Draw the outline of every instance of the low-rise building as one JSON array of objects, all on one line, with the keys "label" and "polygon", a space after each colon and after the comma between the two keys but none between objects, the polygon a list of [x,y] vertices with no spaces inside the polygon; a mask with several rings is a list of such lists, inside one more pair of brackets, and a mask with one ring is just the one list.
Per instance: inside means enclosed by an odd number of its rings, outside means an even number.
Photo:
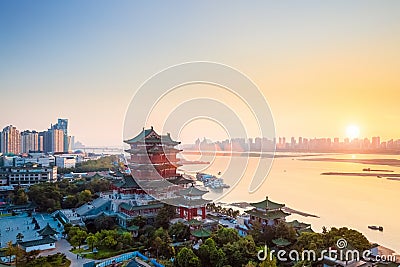
[{"label": "low-rise building", "polygon": [[43,167],[36,164],[28,164],[23,167],[0,167],[0,181],[7,179],[7,184],[12,186],[16,185],[23,186],[28,186],[39,183],[44,182],[57,182],[57,167]]},{"label": "low-rise building", "polygon": [[245,212],[250,215],[250,223],[257,221],[263,225],[268,225],[270,226],[275,225],[281,221],[285,221],[285,218],[290,215],[282,210],[286,204],[281,204],[271,201],[267,198],[263,201],[255,203],[251,203],[249,204],[255,208],[251,210]]},{"label": "low-rise building", "polygon": [[56,156],[55,159],[55,163],[57,167],[62,168],[75,168],[76,164],[76,157],[74,156],[63,155],[59,156]]}]

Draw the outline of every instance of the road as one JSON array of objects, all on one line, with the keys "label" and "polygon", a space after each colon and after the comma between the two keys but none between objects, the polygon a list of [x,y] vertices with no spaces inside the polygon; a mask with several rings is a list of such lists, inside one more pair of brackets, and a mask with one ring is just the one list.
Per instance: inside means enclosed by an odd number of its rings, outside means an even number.
[{"label": "road", "polygon": [[39,254],[41,256],[46,256],[58,253],[59,252],[65,254],[67,258],[71,261],[71,263],[70,267],[82,267],[84,263],[86,263],[91,261],[93,260],[80,258],[78,260],[76,255],[69,251],[71,248],[71,246],[66,239],[61,239],[56,242],[56,248],[57,249],[44,251]]}]

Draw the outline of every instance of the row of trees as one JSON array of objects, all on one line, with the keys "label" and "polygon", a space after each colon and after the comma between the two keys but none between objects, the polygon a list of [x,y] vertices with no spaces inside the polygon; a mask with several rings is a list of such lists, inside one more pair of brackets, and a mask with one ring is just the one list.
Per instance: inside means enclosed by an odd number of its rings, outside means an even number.
[{"label": "row of trees", "polygon": [[94,233],[90,233],[85,229],[80,227],[67,225],[65,227],[65,232],[67,235],[67,239],[72,246],[80,248],[83,244],[87,244],[92,251],[96,248],[111,250],[119,251],[130,248],[134,245],[134,241],[131,233],[127,231],[120,233],[116,230],[102,230],[98,232]]},{"label": "row of trees", "polygon": [[118,161],[118,157],[114,155],[112,155],[108,156],[102,157],[96,160],[89,160],[81,163],[77,163],[75,168],[69,168],[59,169],[59,173],[63,174],[72,172],[81,173],[99,171],[108,171],[109,169],[113,169],[117,166],[115,165]]},{"label": "row of trees", "polygon": [[43,183],[32,185],[29,189],[28,195],[30,200],[37,204],[38,210],[43,211],[51,212],[58,209],[65,208],[75,208],[91,200],[94,193],[101,192],[109,190],[110,182],[104,179],[96,179],[89,182],[77,183],[71,183],[65,180],[54,183]]},{"label": "row of trees", "polygon": [[263,248],[257,247],[252,237],[253,236],[241,237],[239,236],[236,230],[228,228],[219,228],[217,232],[216,232],[201,245],[198,250],[194,251],[188,247],[184,247],[178,251],[175,261],[175,266],[182,267],[195,266],[193,267],[208,266],[214,266],[218,267],[227,266],[249,266],[276,267],[276,260],[272,260],[268,259],[263,262],[257,262],[257,251]]},{"label": "row of trees", "polygon": [[[246,237],[240,237],[236,230],[227,228],[220,228],[195,251],[188,247],[185,247],[179,250],[175,259],[174,265],[179,267],[196,266],[268,266],[272,267],[277,265],[276,259],[270,259],[267,257],[266,261],[260,262],[257,261],[257,252],[265,246],[271,247],[275,246],[272,242],[273,239],[282,238],[287,239],[291,244],[284,248],[286,251],[295,250],[301,253],[304,250],[314,250],[318,255],[325,249],[335,246],[337,241],[341,238],[345,238],[352,249],[362,251],[370,249],[371,245],[364,235],[358,231],[346,228],[333,228],[328,231],[325,227],[322,233],[306,232],[299,234],[288,224],[283,222],[273,226],[268,226],[262,227],[255,222],[254,227]],[[314,262],[300,262],[291,264],[297,266],[311,266]]]},{"label": "row of trees", "polygon": [[226,215],[230,217],[236,218],[236,217],[240,215],[240,211],[238,210],[234,210],[231,208],[227,208],[220,206],[222,205],[217,205],[213,202],[207,204],[206,208],[211,211],[214,212]]}]

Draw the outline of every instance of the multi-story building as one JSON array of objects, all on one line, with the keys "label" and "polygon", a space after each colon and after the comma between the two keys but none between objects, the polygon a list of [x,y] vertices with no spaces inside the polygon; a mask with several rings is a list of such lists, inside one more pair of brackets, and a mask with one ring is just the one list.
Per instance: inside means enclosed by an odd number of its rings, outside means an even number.
[{"label": "multi-story building", "polygon": [[12,166],[19,167],[23,166],[27,164],[35,164],[40,165],[44,167],[54,166],[55,164],[55,157],[51,155],[46,155],[42,153],[30,153],[26,156],[20,157],[14,157]]},{"label": "multi-story building", "polygon": [[3,180],[7,179],[9,185],[13,186],[15,185],[24,186],[28,186],[39,183],[44,182],[57,182],[57,167],[44,167],[34,164],[29,164],[23,167],[0,167],[0,180]]},{"label": "multi-story building", "polygon": [[56,153],[60,153],[64,152],[64,134],[63,130],[56,129],[52,129],[51,131],[52,143],[52,147],[51,152]]},{"label": "multi-story building", "polygon": [[39,133],[35,131],[31,131],[33,132],[26,130],[28,131],[23,131],[21,134],[21,153],[24,153],[35,152],[39,151]]},{"label": "multi-story building", "polygon": [[75,156],[70,156],[62,155],[60,156],[56,156],[55,159],[55,163],[57,167],[62,168],[75,168],[76,164],[77,161]]},{"label": "multi-story building", "polygon": [[53,152],[68,152],[70,148],[69,143],[70,145],[70,138],[68,135],[68,119],[58,119],[57,123],[56,124],[51,126],[51,130],[57,130],[62,132],[62,137],[59,137],[58,135],[61,134],[57,132],[57,143],[59,146],[62,142],[62,148],[58,148],[58,151],[53,150]]},{"label": "multi-story building", "polygon": [[11,125],[4,128],[0,135],[0,143],[1,153],[5,154],[10,153],[15,154],[19,154],[21,149],[21,136],[19,130],[15,127]]}]

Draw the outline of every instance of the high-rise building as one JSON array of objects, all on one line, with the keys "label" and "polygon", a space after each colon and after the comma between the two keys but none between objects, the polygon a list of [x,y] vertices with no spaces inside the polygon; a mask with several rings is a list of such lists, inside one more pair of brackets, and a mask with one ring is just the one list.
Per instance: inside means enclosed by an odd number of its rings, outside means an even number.
[{"label": "high-rise building", "polygon": [[38,133],[35,131],[25,131],[21,133],[21,153],[38,152],[39,150],[39,133]]},{"label": "high-rise building", "polygon": [[1,133],[0,140],[1,153],[5,154],[10,153],[16,154],[20,154],[21,146],[21,136],[19,130],[17,130],[15,126],[10,125],[10,126],[5,127]]},{"label": "high-rise building", "polygon": [[64,139],[64,134],[63,130],[59,129],[53,129],[49,131],[51,131],[52,143],[51,141],[52,145],[51,151],[54,153],[63,152],[65,152],[64,142],[65,138]]},{"label": "high-rise building", "polygon": [[373,149],[379,149],[381,147],[380,138],[379,136],[375,137],[372,137],[372,144],[371,144]]},{"label": "high-rise building", "polygon": [[[58,152],[68,152],[70,147],[69,145],[70,143],[70,139],[68,135],[68,119],[58,119],[57,124],[53,125],[52,125],[51,129],[54,130],[61,130],[63,133],[63,150]],[[56,152],[55,150],[54,152]]]}]

